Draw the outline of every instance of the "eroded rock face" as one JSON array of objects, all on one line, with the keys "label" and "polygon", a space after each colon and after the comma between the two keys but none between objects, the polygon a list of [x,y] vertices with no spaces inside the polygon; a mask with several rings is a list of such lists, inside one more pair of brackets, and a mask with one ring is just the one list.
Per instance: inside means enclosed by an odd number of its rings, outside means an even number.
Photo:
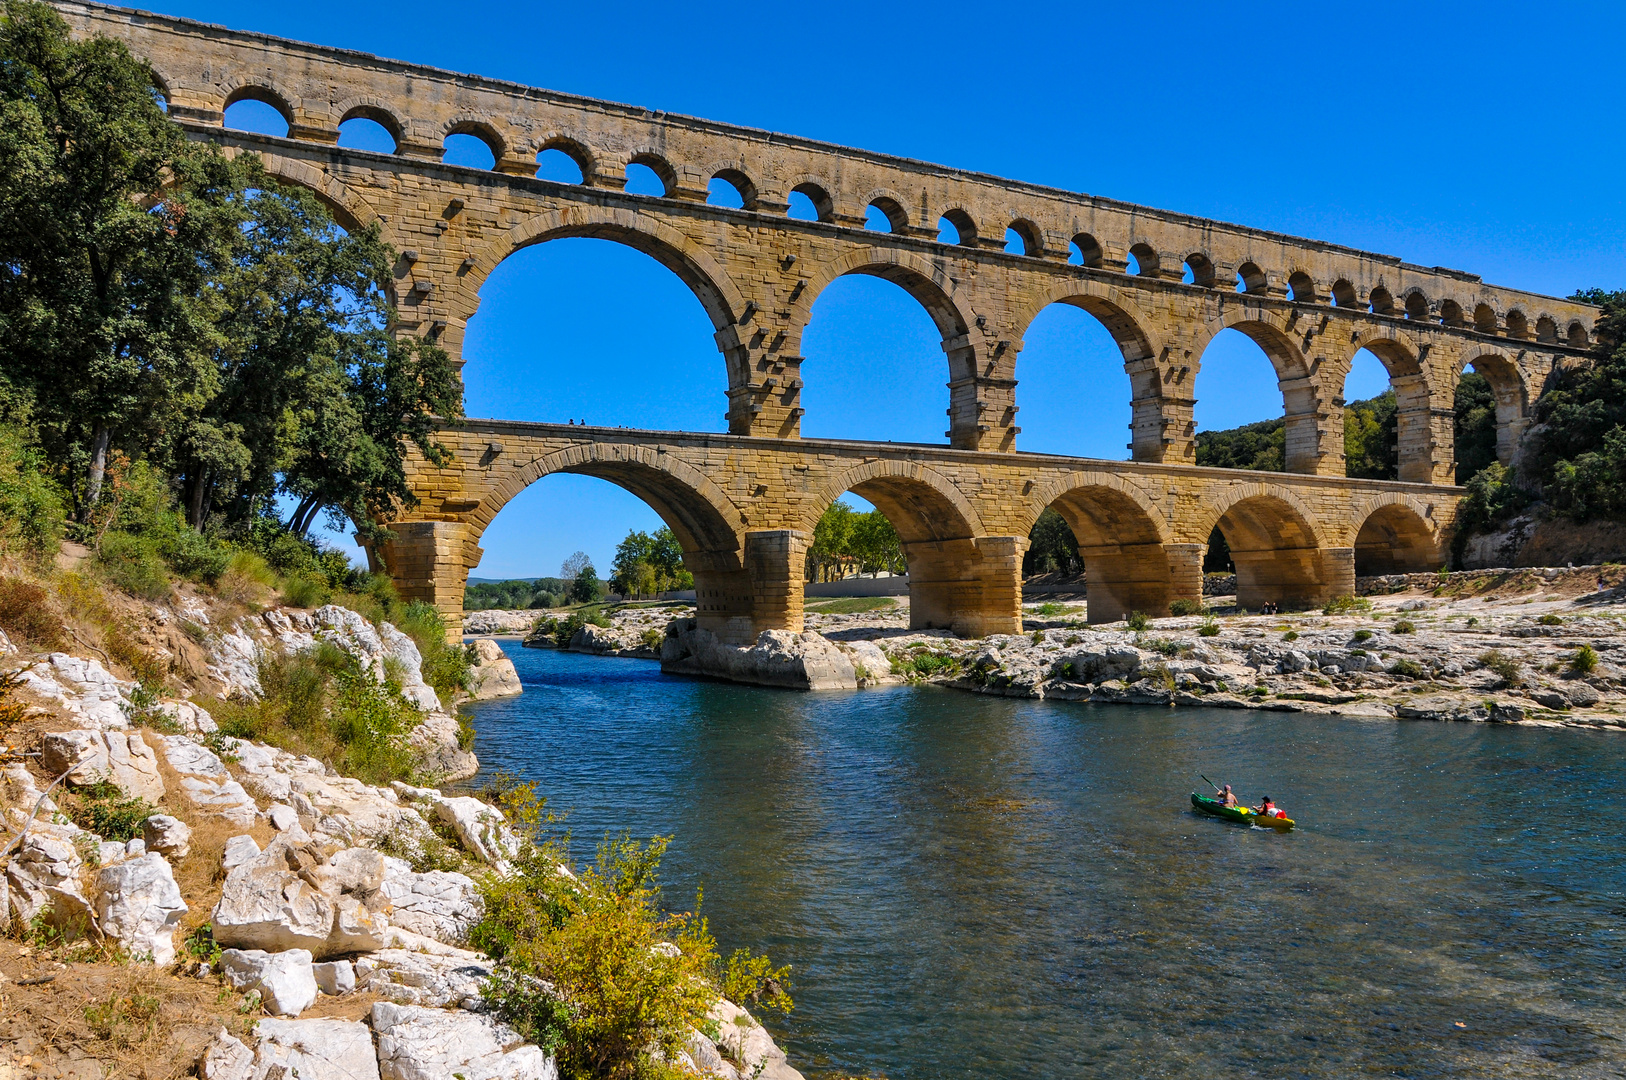
[{"label": "eroded rock face", "polygon": [[238,991],[258,990],[266,1010],[273,1014],[296,1016],[316,1001],[318,990],[310,953],[302,948],[269,953],[262,950],[225,949],[220,956],[220,971]]},{"label": "eroded rock face", "polygon": [[707,1015],[718,1023],[721,1035],[716,1044],[740,1067],[738,1071],[745,1076],[771,1080],[804,1080],[801,1073],[788,1065],[786,1055],[774,1042],[770,1034],[745,1010],[726,1000],[720,1000]]},{"label": "eroded rock face", "polygon": [[535,1045],[526,1042],[510,1027],[487,1015],[401,1005],[379,1001],[372,1008],[371,1025],[377,1036],[378,1067],[382,1080],[433,1080],[456,1076],[468,1080],[557,1080],[556,1062]]},{"label": "eroded rock face", "polygon": [[274,951],[302,949],[319,954],[325,951],[334,926],[335,906],[332,898],[298,872],[313,868],[314,860],[279,840],[259,855],[229,872],[212,917],[215,940],[224,946]]},{"label": "eroded rock face", "polygon": [[514,665],[496,642],[489,639],[480,639],[471,643],[474,656],[469,679],[469,695],[472,700],[484,700],[520,694],[522,687]]},{"label": "eroded rock face", "polygon": [[[254,1031],[260,1042],[255,1052],[254,1080],[381,1080],[370,1030],[365,1023],[335,1019],[283,1020],[266,1019],[260,1021]],[[443,1080],[449,1080],[449,1074],[442,1074]]]},{"label": "eroded rock face", "polygon": [[82,786],[110,781],[129,797],[142,798],[155,803],[165,795],[164,783],[159,773],[156,755],[138,733],[81,729],[70,731],[48,733],[41,738],[40,750],[42,766],[52,774],[68,773],[70,784]]},{"label": "eroded rock face", "polygon": [[152,962],[164,967],[175,959],[174,934],[182,916],[189,910],[182,897],[167,860],[161,855],[152,852],[100,870],[95,885],[97,921],[103,934],[121,944],[132,957],[150,956]]},{"label": "eroded rock face", "polygon": [[169,815],[151,815],[143,824],[143,839],[146,850],[174,859],[184,858],[190,851],[191,828],[179,819]]},{"label": "eroded rock face", "polygon": [[748,684],[807,690],[854,689],[858,684],[851,659],[823,637],[813,632],[795,634],[785,631],[762,631],[753,647],[746,649],[720,643],[710,631],[700,628],[696,619],[680,619],[672,623],[661,649],[662,672],[713,677]]},{"label": "eroded rock face", "polygon": [[481,954],[448,948],[443,955],[387,948],[357,962],[358,988],[372,992],[383,998],[400,1004],[477,1009],[481,1006],[480,985],[491,975],[492,962]]},{"label": "eroded rock face", "polygon": [[382,883],[382,892],[391,904],[390,919],[392,925],[450,944],[459,944],[466,940],[469,929],[482,918],[483,906],[475,883],[465,875],[441,871],[417,873],[403,860],[388,857]]},{"label": "eroded rock face", "polygon": [[249,1047],[222,1027],[206,1047],[198,1063],[198,1073],[202,1080],[252,1080],[254,1069],[254,1053]]},{"label": "eroded rock face", "polygon": [[25,834],[6,869],[10,905],[14,916],[26,926],[51,900],[46,890],[52,886],[75,892],[79,891],[78,874],[83,861],[70,836],[81,831],[74,827],[70,834],[67,827],[37,821]]}]

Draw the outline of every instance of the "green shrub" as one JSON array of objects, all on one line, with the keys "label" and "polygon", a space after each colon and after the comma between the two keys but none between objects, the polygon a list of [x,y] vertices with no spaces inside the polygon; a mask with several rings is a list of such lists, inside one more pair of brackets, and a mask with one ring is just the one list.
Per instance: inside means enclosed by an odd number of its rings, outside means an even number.
[{"label": "green shrub", "polygon": [[431,827],[427,829],[420,825],[410,826],[403,822],[388,833],[378,838],[374,845],[381,854],[402,859],[408,862],[416,873],[428,873],[436,871],[459,872],[465,868],[465,860],[459,848],[436,834]]},{"label": "green shrub", "polygon": [[114,531],[103,536],[96,552],[95,563],[103,578],[119,589],[135,597],[157,602],[168,599],[172,589],[169,573],[154,544],[146,538],[127,533]]},{"label": "green shrub", "polygon": [[19,555],[38,565],[47,564],[59,549],[65,526],[64,504],[56,485],[49,478],[47,465],[41,452],[18,429],[0,425],[0,554]]},{"label": "green shrub", "polygon": [[1036,610],[1036,613],[1042,616],[1050,616],[1064,613],[1066,609],[1065,605],[1052,602],[1046,602],[1039,605]]},{"label": "green shrub", "polygon": [[1204,618],[1203,622],[1199,625],[1197,633],[1201,636],[1206,637],[1211,637],[1219,635],[1220,631],[1220,626],[1216,619],[1211,615]]},{"label": "green shrub", "polygon": [[1418,662],[1408,659],[1402,659],[1395,662],[1388,670],[1389,674],[1412,679],[1419,679],[1425,677],[1427,672]]},{"label": "green shrub", "polygon": [[215,583],[216,593],[227,600],[241,603],[253,600],[276,586],[277,581],[276,574],[262,556],[256,552],[244,549],[239,549],[232,552],[226,566]]},{"label": "green shrub", "polygon": [[661,650],[665,639],[665,634],[660,629],[648,628],[640,636],[640,641],[645,647],[657,652]]},{"label": "green shrub", "polygon": [[325,579],[304,574],[296,574],[285,581],[281,590],[283,603],[289,606],[303,608],[317,608],[329,603],[332,597],[332,590]]},{"label": "green shrub", "polygon": [[1392,631],[1396,634],[1413,634],[1417,631],[1414,623],[1408,620],[1398,620],[1393,626]]},{"label": "green shrub", "polygon": [[946,653],[931,652],[923,643],[917,643],[910,655],[892,658],[892,669],[894,673],[909,676],[929,677],[940,674],[952,674],[959,666],[958,660]]},{"label": "green shrub", "polygon": [[1203,609],[1202,601],[1185,598],[1178,598],[1170,602],[1169,607],[1170,613],[1175,616],[1188,616],[1202,613]]},{"label": "green shrub", "polygon": [[1323,609],[1323,614],[1328,616],[1342,614],[1371,612],[1372,604],[1368,598],[1350,595],[1342,595],[1329,600]]},{"label": "green shrub", "polygon": [[444,702],[449,704],[456,694],[467,690],[472,664],[471,652],[461,644],[447,641],[446,624],[437,609],[421,601],[413,601],[404,610],[398,627],[414,640],[421,653],[421,671],[424,681],[434,688]]},{"label": "green shrub", "polygon": [[[470,933],[471,942],[499,960],[491,978],[484,983],[481,994],[490,1009],[526,1037],[556,1054],[564,1077],[636,1078],[663,1075],[656,1058],[671,1060],[719,994],[717,949],[704,919],[693,913],[665,914],[658,905],[657,871],[669,839],[654,838],[645,846],[624,838],[601,844],[595,866],[576,869],[573,878],[558,873],[561,851],[553,842],[530,847],[517,858],[514,875],[488,878],[482,888],[486,914]],[[748,959],[731,973],[739,982],[751,978],[755,967]]]},{"label": "green shrub", "polygon": [[745,1008],[768,1007],[787,1013],[795,1006],[784,986],[789,976],[790,967],[775,968],[767,955],[753,955],[750,950],[741,948],[732,952],[723,966],[720,982],[723,997]]},{"label": "green shrub", "polygon": [[1127,628],[1132,631],[1137,632],[1145,631],[1149,625],[1149,619],[1144,613],[1137,611],[1131,611],[1126,617]]},{"label": "green shrub", "polygon": [[1480,664],[1497,675],[1504,687],[1520,686],[1522,678],[1519,664],[1510,657],[1498,650],[1489,650],[1478,658]]},{"label": "green shrub", "polygon": [[1549,613],[1543,615],[1536,620],[1538,624],[1546,626],[1555,626],[1562,625],[1563,619],[1555,614]]},{"label": "green shrub", "polygon": [[1599,657],[1595,649],[1589,644],[1582,644],[1570,657],[1568,666],[1570,671],[1577,675],[1586,675],[1592,673],[1598,665]]},{"label": "green shrub", "polygon": [[1374,634],[1371,630],[1365,629],[1357,629],[1352,635],[1352,640],[1359,642],[1364,642],[1373,638]]},{"label": "green shrub", "polygon": [[107,781],[81,788],[68,802],[67,812],[70,818],[82,828],[98,834],[105,840],[124,843],[142,834],[142,824],[158,810],[143,798],[127,798],[117,786]]},{"label": "green shrub", "polygon": [[1298,640],[1300,635],[1294,630],[1290,630],[1282,635],[1282,640],[1285,642],[1290,642]]}]

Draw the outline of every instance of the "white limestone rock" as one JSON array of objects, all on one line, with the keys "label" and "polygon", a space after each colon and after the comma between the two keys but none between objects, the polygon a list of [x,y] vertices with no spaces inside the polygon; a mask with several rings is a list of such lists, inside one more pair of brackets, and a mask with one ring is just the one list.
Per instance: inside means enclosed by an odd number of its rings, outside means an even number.
[{"label": "white limestone rock", "polygon": [[262,655],[261,647],[240,623],[225,633],[213,635],[208,639],[208,658],[207,667],[210,677],[222,686],[222,696],[229,698],[245,697],[258,698],[261,693],[258,671]]},{"label": "white limestone rock", "polygon": [[222,951],[220,961],[221,972],[237,991],[259,990],[265,1009],[275,1015],[296,1016],[316,1001],[318,990],[310,952],[300,949],[271,952],[230,948]]},{"label": "white limestone rock", "polygon": [[[381,1080],[370,1028],[362,1022],[332,1019],[286,1020],[264,1019],[256,1025],[255,1034],[260,1040],[255,1052],[254,1080]],[[443,1074],[438,1080],[451,1080],[450,1074]]]},{"label": "white limestone rock", "polygon": [[262,850],[251,835],[239,835],[228,839],[224,848],[221,866],[228,872],[260,855]]},{"label": "white limestone rock", "polygon": [[42,697],[55,702],[66,713],[97,729],[125,728],[135,683],[118,679],[97,661],[59,652],[47,655],[44,663],[25,668],[19,675],[20,684]]},{"label": "white limestone rock", "polygon": [[443,711],[436,710],[424,714],[423,719],[408,736],[408,743],[423,756],[425,771],[443,783],[467,778],[478,773],[478,759],[472,752],[462,749],[459,743],[459,730],[456,718]]},{"label": "white limestone rock", "polygon": [[80,894],[78,875],[83,861],[70,836],[81,833],[76,827],[50,827],[49,823],[36,822],[23,836],[6,869],[10,904],[15,917],[26,926],[50,901],[47,888],[56,887]]},{"label": "white limestone rock", "polygon": [[441,1007],[455,1006],[467,1009],[481,1008],[480,986],[492,974],[491,960],[477,953],[447,948],[443,956],[394,948],[382,950],[369,957],[368,971],[363,972],[358,964],[358,988],[372,992],[382,998],[402,1004]]},{"label": "white limestone rock", "polygon": [[95,886],[97,919],[103,934],[121,944],[132,957],[150,956],[153,963],[165,967],[175,959],[174,933],[182,917],[188,910],[166,859],[155,853],[142,855],[99,871]]},{"label": "white limestone rock", "polygon": [[770,1034],[745,1010],[726,1000],[719,1000],[707,1014],[718,1023],[720,1030],[718,1045],[726,1050],[729,1057],[739,1064],[742,1075],[768,1080],[804,1080],[799,1071],[789,1066],[785,1054],[774,1042]]},{"label": "white limestone rock", "polygon": [[205,734],[217,731],[218,727],[208,712],[193,702],[181,700],[162,701],[154,708],[158,713],[168,718],[189,734]]},{"label": "white limestone rock", "polygon": [[493,634],[521,634],[529,631],[538,618],[538,612],[527,610],[505,610],[492,609],[468,613],[463,617],[463,633],[470,635]]},{"label": "white limestone rock", "polygon": [[222,1027],[206,1047],[198,1062],[198,1075],[204,1080],[253,1080],[254,1068],[254,1052],[245,1044]]},{"label": "white limestone rock", "polygon": [[322,993],[332,996],[340,996],[354,990],[356,985],[356,974],[354,965],[348,960],[313,963],[313,973],[318,986]]},{"label": "white limestone rock", "polygon": [[433,805],[439,820],[455,829],[464,847],[484,863],[506,872],[510,861],[520,851],[520,841],[509,828],[501,812],[478,799],[466,796],[448,798],[441,796]]},{"label": "white limestone rock", "polygon": [[488,1015],[376,1002],[372,1008],[371,1025],[377,1036],[378,1069],[383,1080],[436,1080],[453,1076],[469,1080],[558,1080],[555,1061],[534,1044],[525,1043],[513,1029]]},{"label": "white limestone rock", "polygon": [[190,852],[191,827],[172,815],[151,815],[143,824],[143,838],[145,849],[173,859],[182,859]]},{"label": "white limestone rock", "polygon": [[70,785],[87,785],[105,781],[113,783],[128,796],[157,802],[166,792],[154,752],[137,733],[81,729],[70,731],[48,733],[40,738],[41,765],[53,774],[68,773]]},{"label": "white limestone rock", "polygon": [[390,921],[392,925],[451,944],[459,944],[465,941],[469,930],[483,915],[483,905],[474,882],[463,874],[441,871],[417,873],[402,859],[386,858],[381,891],[391,904]]},{"label": "white limestone rock", "polygon": [[474,654],[468,686],[469,697],[474,700],[485,700],[521,694],[522,687],[514,665],[496,642],[486,637],[472,642],[470,646]]},{"label": "white limestone rock", "polygon": [[211,915],[215,940],[224,946],[273,951],[300,949],[322,954],[334,929],[335,905],[332,898],[297,872],[314,863],[279,839],[258,856],[231,869],[223,886],[221,898]]},{"label": "white limestone rock", "polygon": [[720,643],[710,631],[700,627],[696,619],[675,620],[661,648],[661,664],[663,672],[713,677],[741,683],[807,690],[854,689],[857,684],[852,662],[839,648],[817,633],[768,630],[760,634],[755,645],[748,649]]}]

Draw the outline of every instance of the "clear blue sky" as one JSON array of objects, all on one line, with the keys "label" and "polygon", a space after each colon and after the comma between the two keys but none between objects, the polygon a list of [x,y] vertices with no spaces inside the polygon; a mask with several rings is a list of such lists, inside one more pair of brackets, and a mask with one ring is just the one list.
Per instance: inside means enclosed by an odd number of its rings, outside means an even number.
[{"label": "clear blue sky", "polygon": [[[1437,3],[1404,7],[1283,4],[896,4],[889,6],[561,4],[250,4],[161,3],[164,12],[530,84],[807,136],[1336,242],[1477,273],[1489,281],[1562,296],[1587,286],[1626,287],[1623,153],[1612,127],[1621,115],[1626,4]],[[468,415],[722,431],[725,379],[707,318],[678,279],[646,257],[603,241],[569,240],[521,251],[489,279],[465,346]],[[900,289],[875,278],[841,279],[818,300],[804,344],[806,435],[944,442],[945,362],[929,319]],[[1018,366],[1022,448],[1125,459],[1130,393],[1119,355],[1097,323],[1077,310],[1053,306],[1028,332]],[[660,524],[639,500],[604,481],[556,475],[513,501],[486,532],[480,577],[549,575],[578,547],[604,568],[624,532]],[[1231,331],[1207,352],[1196,388],[1199,427],[1217,429],[1281,414],[1269,361]],[[1380,367],[1358,364],[1345,396],[1361,399],[1385,388]],[[900,378],[919,391],[897,395]]]}]

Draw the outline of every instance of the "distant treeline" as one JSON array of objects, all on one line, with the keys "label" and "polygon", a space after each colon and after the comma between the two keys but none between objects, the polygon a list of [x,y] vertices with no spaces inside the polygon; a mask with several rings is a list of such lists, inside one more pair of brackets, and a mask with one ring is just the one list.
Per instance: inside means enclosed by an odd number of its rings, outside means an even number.
[{"label": "distant treeline", "polygon": [[531,581],[513,580],[469,585],[465,591],[464,610],[551,608],[565,604],[573,582],[554,577],[543,577]]}]

